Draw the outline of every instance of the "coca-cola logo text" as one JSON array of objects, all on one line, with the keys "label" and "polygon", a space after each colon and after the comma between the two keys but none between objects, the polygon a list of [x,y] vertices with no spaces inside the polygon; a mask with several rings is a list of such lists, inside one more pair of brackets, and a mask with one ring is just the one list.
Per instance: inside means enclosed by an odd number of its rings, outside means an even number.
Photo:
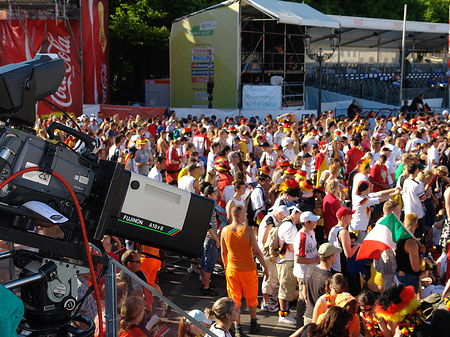
[{"label": "coca-cola logo text", "polygon": [[56,53],[60,58],[64,60],[66,71],[66,75],[58,89],[51,97],[55,103],[66,108],[72,106],[72,91],[71,89],[73,73],[73,68],[71,64],[71,59],[70,55],[71,49],[71,44],[70,37],[66,36],[58,36],[56,40],[49,31],[48,34],[48,38],[49,44],[47,48],[47,53]]}]

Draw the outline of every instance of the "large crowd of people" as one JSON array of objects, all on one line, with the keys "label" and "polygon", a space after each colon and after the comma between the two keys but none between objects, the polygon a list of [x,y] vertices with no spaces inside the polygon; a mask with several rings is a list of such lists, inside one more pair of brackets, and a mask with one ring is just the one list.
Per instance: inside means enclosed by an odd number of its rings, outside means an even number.
[{"label": "large crowd of people", "polygon": [[[219,119],[202,115],[179,118],[168,109],[164,116],[143,120],[139,115],[124,121],[117,116],[104,118],[83,116],[78,120],[81,130],[97,140],[95,151],[100,158],[123,163],[128,170],[214,200],[215,204],[207,233],[197,233],[206,237],[198,259],[203,294],[218,298],[209,280],[218,264],[225,272],[228,298],[220,298],[208,311],[195,313],[201,322],[219,336],[245,336],[240,323],[241,298],[245,297],[250,315],[250,334],[258,334],[258,309],[278,315],[279,324],[291,325],[293,336],[445,336],[450,320],[445,318],[450,290],[448,261],[450,236],[450,149],[449,144],[450,120],[447,113],[439,115],[423,112],[408,120],[406,111],[387,116],[371,112],[335,117],[333,111],[300,119],[293,114],[267,115],[264,120],[237,116]],[[153,299],[147,290],[122,271],[118,284],[125,284],[121,304],[121,336],[151,336],[146,329],[146,311],[151,310]],[[165,268],[164,262],[150,257],[161,254],[156,247],[139,247],[150,256],[141,256],[135,248],[138,243],[124,242],[121,238],[105,237],[104,246],[111,251],[111,243],[128,248],[121,256],[122,264],[162,293],[155,274]],[[384,250],[378,260],[356,259],[367,235],[391,214],[395,215],[411,235],[391,238],[393,245]],[[47,139],[46,128],[52,119],[73,127],[72,121],[52,115],[49,121],[39,120],[36,126],[37,136]],[[182,318],[179,336],[203,335]],[[83,151],[72,137],[59,132],[60,140],[79,151]],[[262,271],[263,279],[259,290],[258,269]],[[296,300],[295,313],[290,309]]]}]

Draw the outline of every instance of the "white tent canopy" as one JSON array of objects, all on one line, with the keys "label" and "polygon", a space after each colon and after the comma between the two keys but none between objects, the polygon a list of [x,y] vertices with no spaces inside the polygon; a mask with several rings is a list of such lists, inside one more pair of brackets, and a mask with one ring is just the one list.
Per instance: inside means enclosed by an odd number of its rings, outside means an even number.
[{"label": "white tent canopy", "polygon": [[252,6],[268,16],[274,19],[279,23],[303,26],[310,26],[330,28],[339,28],[339,22],[333,18],[322,13],[303,3],[297,3],[284,1],[266,0],[244,0],[242,5],[248,4]]},{"label": "white tent canopy", "polygon": [[[339,22],[341,39],[340,44],[341,47],[357,48],[367,48],[400,49],[402,41],[402,33],[403,21],[399,20],[380,19],[356,17],[328,15]],[[406,21],[406,47],[411,50],[414,46],[415,51],[438,51],[443,50],[446,46],[449,28],[448,24]],[[328,39],[330,35],[330,30],[315,26],[308,27],[308,33],[312,38],[311,44],[329,44]]]},{"label": "white tent canopy", "polygon": [[[242,19],[274,20],[278,23],[307,27],[308,34],[312,37],[311,44],[316,45],[329,46],[329,38],[331,34],[331,29],[339,29],[341,38],[340,47],[361,48],[401,49],[403,20],[396,20],[330,15],[324,14],[306,4],[286,1],[270,0],[229,0],[186,16],[191,16],[201,12],[228,5],[231,3],[240,1],[242,10],[241,15]],[[406,47],[418,51],[441,51],[446,47],[449,30],[449,24],[407,21],[406,26]],[[179,21],[185,17],[174,20]]]}]

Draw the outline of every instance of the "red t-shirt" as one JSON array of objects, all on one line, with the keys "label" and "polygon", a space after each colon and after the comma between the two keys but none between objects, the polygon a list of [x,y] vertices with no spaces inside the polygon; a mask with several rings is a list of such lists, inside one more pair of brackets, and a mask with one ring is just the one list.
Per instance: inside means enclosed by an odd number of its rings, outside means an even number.
[{"label": "red t-shirt", "polygon": [[[387,167],[384,165],[380,165],[377,163],[371,168],[370,177],[376,182],[385,185],[389,184],[388,183],[388,176]],[[373,184],[373,192],[377,192],[385,190],[386,188]]]},{"label": "red t-shirt", "polygon": [[154,141],[156,141],[157,137],[156,139],[156,126],[153,124],[149,124],[147,128],[147,130],[152,136]]},{"label": "red t-shirt", "polygon": [[347,170],[347,174],[350,174],[353,169],[357,166],[357,162],[364,156],[364,152],[360,150],[357,148],[352,148],[348,150],[346,154],[348,157]]},{"label": "red t-shirt", "polygon": [[339,200],[333,195],[329,193],[327,193],[323,201],[323,216],[324,230],[326,234],[327,238],[332,227],[334,227],[338,222],[336,215],[337,210],[341,207]]}]

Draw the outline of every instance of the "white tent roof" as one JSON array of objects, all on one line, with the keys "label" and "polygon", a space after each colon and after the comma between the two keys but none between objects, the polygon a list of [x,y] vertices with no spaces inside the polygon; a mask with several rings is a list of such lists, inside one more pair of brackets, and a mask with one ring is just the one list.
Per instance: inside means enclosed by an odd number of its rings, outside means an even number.
[{"label": "white tent roof", "polygon": [[[354,48],[377,48],[377,46],[384,49],[392,48],[397,49],[401,48],[402,38],[403,21],[399,20],[380,19],[357,17],[328,15],[339,22],[341,37],[340,46]],[[449,24],[407,21],[406,24],[406,47],[412,51],[413,43],[416,51],[422,50],[427,51],[439,51],[446,47],[449,29]],[[330,35],[330,31],[319,27],[308,27],[308,33],[312,38],[311,44],[321,43],[328,44],[328,39]]]},{"label": "white tent roof", "polygon": [[[329,15],[328,16],[338,21],[342,29],[343,28],[352,28],[376,30],[381,30],[402,31],[403,27],[403,21],[399,20],[369,18],[357,17],[343,16]],[[406,24],[406,31],[410,32],[431,33],[435,33],[448,34],[449,31],[448,24],[423,22],[407,21]]]},{"label": "white tent roof", "polygon": [[267,15],[277,20],[278,23],[289,24],[303,26],[310,26],[330,28],[339,28],[339,22],[333,18],[324,14],[305,4],[292,2],[271,0],[245,0],[242,2],[247,3]]},{"label": "white tent roof", "polygon": [[[308,27],[307,32],[312,38],[311,43],[320,45],[329,46],[330,29],[340,29],[340,46],[352,48],[370,48],[395,49],[401,49],[403,20],[380,19],[330,15],[326,15],[303,3],[273,0],[229,0],[186,16],[191,16],[201,12],[228,5],[237,1],[241,2],[243,18],[255,17],[259,19],[269,18],[280,23]],[[440,51],[446,48],[449,30],[449,24],[407,21],[406,26],[406,46],[410,51],[413,47],[417,51]],[[174,21],[184,19],[180,18]]]}]

